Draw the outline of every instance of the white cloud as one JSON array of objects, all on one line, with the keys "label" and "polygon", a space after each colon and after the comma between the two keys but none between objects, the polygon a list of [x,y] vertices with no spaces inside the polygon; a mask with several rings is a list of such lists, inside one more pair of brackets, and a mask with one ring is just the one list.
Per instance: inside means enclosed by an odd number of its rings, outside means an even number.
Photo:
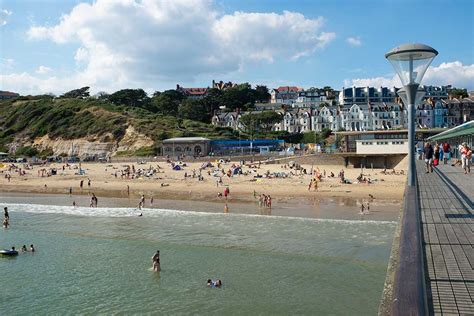
[{"label": "white cloud", "polygon": [[0,26],[3,26],[7,24],[8,18],[11,14],[12,16],[12,11],[10,11],[6,9],[2,9],[1,11],[0,9]]},{"label": "white cloud", "polygon": [[40,65],[36,71],[37,74],[45,74],[51,71],[52,69],[46,66]]},{"label": "white cloud", "polygon": [[68,87],[75,86],[76,83],[73,78],[60,78],[53,76],[43,79],[25,72],[21,73],[7,74],[6,75],[0,74],[0,81],[2,84],[2,90],[6,90],[16,92],[20,92],[25,95],[32,94],[44,93],[57,92],[57,87]]},{"label": "white cloud", "polygon": [[89,84],[95,90],[113,91],[125,87],[143,87],[152,89],[163,83],[189,82],[202,75],[220,75],[240,70],[244,67],[258,63],[270,63],[277,59],[293,60],[312,54],[319,49],[326,47],[335,37],[335,33],[322,31],[324,21],[322,17],[311,19],[300,13],[286,11],[281,14],[236,12],[229,14],[222,14],[217,11],[212,1],[206,0],[113,0],[99,0],[91,4],[83,3],[76,5],[69,14],[63,16],[56,26],[32,26],[28,32],[29,39],[38,40],[50,40],[58,44],[69,43],[77,43],[79,47],[73,57],[77,64],[77,72],[71,76],[74,86],[66,87],[62,83],[54,92]]},{"label": "white cloud", "polygon": [[0,66],[0,70],[3,71],[7,70],[12,69],[15,63],[14,59],[8,58],[2,58],[1,61]]},{"label": "white cloud", "polygon": [[346,40],[347,43],[352,46],[356,47],[360,47],[362,44],[362,42],[359,36],[355,37],[348,37]]},{"label": "white cloud", "polygon": [[[463,63],[459,61],[455,61],[451,62],[446,62],[442,63],[438,66],[430,66],[426,72],[422,82],[423,85],[451,85],[460,88],[474,89],[474,64],[468,65],[463,65]],[[397,75],[390,77],[360,78],[344,81],[345,86],[385,86],[389,87],[394,86],[400,87],[401,83]]]}]

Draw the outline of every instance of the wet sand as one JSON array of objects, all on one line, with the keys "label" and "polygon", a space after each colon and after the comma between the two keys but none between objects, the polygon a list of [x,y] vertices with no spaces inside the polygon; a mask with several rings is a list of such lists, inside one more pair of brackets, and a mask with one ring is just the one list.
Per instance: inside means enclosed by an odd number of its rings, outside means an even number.
[{"label": "wet sand", "polygon": [[[329,219],[358,220],[397,221],[399,213],[401,202],[396,200],[373,200],[345,197],[323,198],[278,198],[273,201],[272,208],[259,207],[257,201],[244,201],[229,199],[222,199],[218,201],[201,201],[185,200],[155,199],[152,207],[148,198],[144,210],[138,210],[138,198],[127,198],[105,197],[99,195],[99,207],[116,207],[131,208],[137,215],[142,212],[144,217],[151,208],[217,213],[224,213],[224,204],[228,203],[229,213],[282,216]],[[58,194],[45,194],[0,192],[0,206],[6,206],[17,203],[25,204],[58,205],[71,206],[74,200],[78,207],[89,207],[90,197],[85,194],[80,195]],[[360,205],[370,203],[370,211],[364,215],[360,215]],[[9,211],[14,213],[14,208]]]}]

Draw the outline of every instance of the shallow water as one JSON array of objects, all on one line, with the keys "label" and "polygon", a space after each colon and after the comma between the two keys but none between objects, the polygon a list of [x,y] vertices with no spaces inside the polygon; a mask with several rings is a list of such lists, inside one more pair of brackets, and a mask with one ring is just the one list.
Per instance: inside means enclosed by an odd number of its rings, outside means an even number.
[{"label": "shallow water", "polygon": [[[87,314],[105,313],[176,314],[264,314],[375,315],[381,296],[392,239],[396,223],[389,221],[334,220],[240,214],[224,214],[156,209],[146,209],[146,217],[138,217],[135,209],[106,207],[96,209],[34,204],[9,204],[12,227],[0,230],[0,249],[34,243],[37,249],[36,253],[21,254],[13,259],[0,257],[1,284],[0,297],[1,315],[78,313]],[[158,274],[150,271],[151,255],[160,248],[162,272]],[[205,288],[207,278],[222,279],[224,286],[220,289]]]}]

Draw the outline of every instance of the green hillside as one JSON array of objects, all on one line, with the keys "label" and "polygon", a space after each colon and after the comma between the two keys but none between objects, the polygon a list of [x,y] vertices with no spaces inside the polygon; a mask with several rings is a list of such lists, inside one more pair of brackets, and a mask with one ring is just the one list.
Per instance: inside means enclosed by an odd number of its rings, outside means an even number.
[{"label": "green hillside", "polygon": [[[220,128],[204,123],[151,112],[147,109],[114,104],[106,100],[100,100],[91,98],[83,99],[61,98],[57,99],[47,96],[24,98],[0,102],[0,151],[5,151],[7,144],[18,138],[31,140],[48,134],[52,138],[61,137],[67,139],[71,139],[96,135],[103,137],[102,141],[110,141],[119,140],[124,134],[127,127],[131,125],[139,132],[151,137],[155,142],[171,137],[190,136],[200,136],[212,138],[235,138],[234,132],[227,128]],[[113,134],[113,139],[106,135]]]}]

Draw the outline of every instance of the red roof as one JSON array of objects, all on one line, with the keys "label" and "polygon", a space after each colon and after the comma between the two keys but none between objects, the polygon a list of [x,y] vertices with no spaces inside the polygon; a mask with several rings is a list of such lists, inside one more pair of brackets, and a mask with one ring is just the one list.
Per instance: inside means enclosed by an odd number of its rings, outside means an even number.
[{"label": "red roof", "polygon": [[282,87],[278,87],[276,90],[281,93],[282,92],[297,92],[302,91],[302,88],[301,88],[294,86],[280,86]]},{"label": "red roof", "polygon": [[7,91],[0,91],[0,95],[3,96],[15,97],[19,96],[19,94]]},{"label": "red roof", "polygon": [[186,94],[195,95],[202,95],[206,94],[208,89],[206,88],[182,88],[183,90]]}]

